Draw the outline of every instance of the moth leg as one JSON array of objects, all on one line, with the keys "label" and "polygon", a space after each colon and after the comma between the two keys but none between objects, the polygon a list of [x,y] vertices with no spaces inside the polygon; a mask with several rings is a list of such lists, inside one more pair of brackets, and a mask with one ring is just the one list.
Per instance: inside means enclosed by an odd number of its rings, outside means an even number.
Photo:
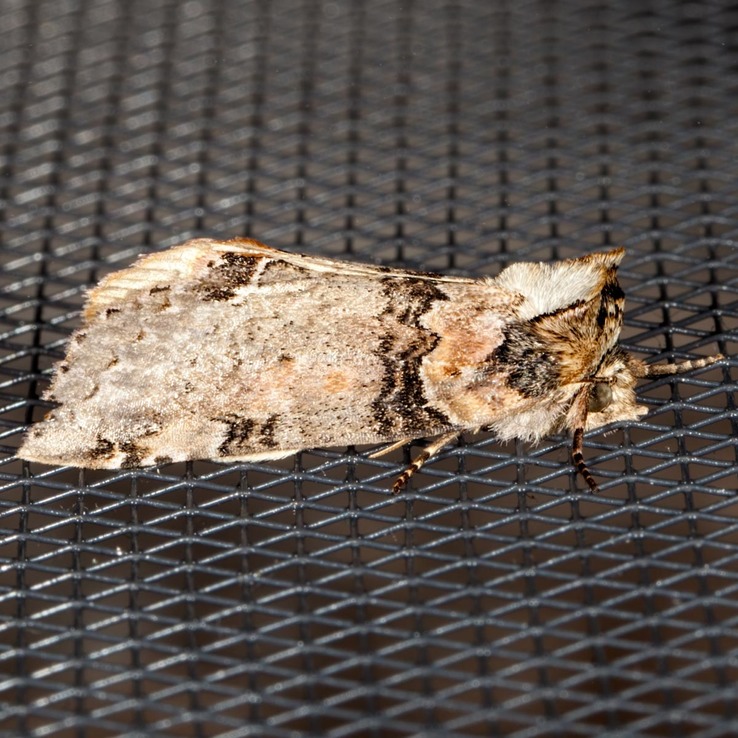
[{"label": "moth leg", "polygon": [[588,468],[584,459],[583,450],[583,446],[584,430],[582,426],[575,429],[573,436],[572,459],[574,466],[588,484],[592,493],[599,493],[599,488],[591,473]]},{"label": "moth leg", "polygon": [[452,431],[438,437],[429,443],[424,449],[398,477],[395,481],[392,488],[393,494],[398,494],[405,486],[409,480],[427,461],[441,450],[445,446],[459,436],[458,431]]},{"label": "moth leg", "polygon": [[572,404],[569,420],[569,428],[573,428],[572,463],[586,482],[593,493],[599,493],[599,489],[597,484],[588,468],[584,458],[583,450],[584,428],[586,423],[590,393],[589,388],[585,388],[576,395]]},{"label": "moth leg", "polygon": [[368,455],[370,459],[378,458],[400,448],[415,439],[411,437],[400,439],[400,440],[396,442],[382,448]]},{"label": "moth leg", "polygon": [[682,362],[665,364],[644,364],[636,376],[645,377],[653,377],[666,376],[685,373],[711,365],[725,358],[721,353],[715,355],[693,360],[687,360]]}]

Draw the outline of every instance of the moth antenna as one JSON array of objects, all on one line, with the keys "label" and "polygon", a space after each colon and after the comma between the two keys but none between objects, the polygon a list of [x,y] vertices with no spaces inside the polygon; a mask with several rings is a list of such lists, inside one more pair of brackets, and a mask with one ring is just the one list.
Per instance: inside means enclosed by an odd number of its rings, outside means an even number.
[{"label": "moth antenna", "polygon": [[572,458],[573,464],[578,471],[587,483],[590,488],[591,492],[596,494],[600,491],[598,486],[586,464],[583,453],[583,449],[584,427],[577,427],[574,432],[573,437]]},{"label": "moth antenna", "polygon": [[720,354],[676,363],[656,364],[641,364],[634,373],[636,377],[649,378],[663,376],[667,376],[685,373],[711,365],[724,359],[724,355]]},{"label": "moth antenna", "polygon": [[459,436],[458,431],[453,431],[440,436],[428,444],[424,449],[398,477],[393,484],[392,493],[397,494],[405,487],[409,480],[426,462],[440,451],[445,446]]}]

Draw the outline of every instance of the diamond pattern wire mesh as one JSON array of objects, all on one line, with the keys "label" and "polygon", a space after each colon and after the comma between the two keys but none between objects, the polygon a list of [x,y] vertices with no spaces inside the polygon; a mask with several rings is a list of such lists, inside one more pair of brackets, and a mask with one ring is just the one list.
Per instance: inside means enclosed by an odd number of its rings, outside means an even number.
[{"label": "diamond pattern wire mesh", "polygon": [[735,357],[738,304],[738,76],[738,9],[728,3],[429,0],[361,2],[194,0],[3,0],[0,20],[2,434],[0,572],[0,733],[11,736],[556,736],[726,736],[738,734],[738,514],[735,405],[730,364],[643,385],[641,396],[654,412],[643,421],[588,437],[588,459],[603,493],[589,496],[569,466],[567,438],[554,437],[535,448],[468,437],[426,468],[400,498],[388,491],[408,451],[375,461],[354,449],[314,449],[282,462],[229,466],[205,462],[137,472],[91,472],[23,464],[13,457],[24,427],[45,411],[39,397],[79,315],[86,287],[140,254],[199,235],[252,235],[276,247],[467,274],[494,274],[510,260],[559,258],[621,243],[629,248],[621,279],[628,296],[625,344],[639,356],[656,359],[722,352]]}]

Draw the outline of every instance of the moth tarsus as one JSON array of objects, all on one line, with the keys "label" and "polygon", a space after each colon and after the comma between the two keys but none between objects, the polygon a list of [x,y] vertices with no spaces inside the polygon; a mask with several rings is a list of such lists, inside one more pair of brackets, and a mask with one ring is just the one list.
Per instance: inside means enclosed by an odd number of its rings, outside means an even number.
[{"label": "moth tarsus", "polygon": [[392,489],[393,494],[399,494],[407,485],[410,479],[416,472],[420,470],[425,463],[434,456],[445,446],[458,438],[459,433],[455,431],[454,432],[443,434],[436,439],[431,440],[426,446],[421,453],[416,456],[409,465],[397,478],[393,484]]},{"label": "moth tarsus", "polygon": [[398,495],[406,488],[410,478],[420,467],[413,463],[411,463],[395,480],[392,486],[392,495]]},{"label": "moth tarsus", "polygon": [[572,459],[574,465],[577,471],[586,482],[589,487],[591,493],[597,494],[600,490],[587,465],[584,459],[583,450],[583,443],[584,433],[583,428],[577,428],[574,432],[573,436]]},{"label": "moth tarsus", "polygon": [[638,378],[664,376],[702,368],[722,358],[717,356],[670,365],[648,365],[628,355],[617,343],[622,325],[624,296],[615,274],[625,251],[616,249],[553,263],[516,263],[492,279],[463,278],[366,265],[280,251],[246,238],[227,241],[199,239],[144,257],[128,269],[111,274],[90,292],[81,329],[76,331],[44,397],[58,406],[28,432],[18,456],[36,462],[92,468],[132,468],[199,459],[257,461],[280,458],[311,447],[386,443],[375,457],[420,437],[432,439],[392,486],[396,493],[441,448],[462,433],[488,429],[500,439],[534,442],[562,428],[574,434],[573,462],[593,492],[598,488],[583,458],[584,433],[614,422],[637,419],[647,411],[636,403],[635,386]]}]

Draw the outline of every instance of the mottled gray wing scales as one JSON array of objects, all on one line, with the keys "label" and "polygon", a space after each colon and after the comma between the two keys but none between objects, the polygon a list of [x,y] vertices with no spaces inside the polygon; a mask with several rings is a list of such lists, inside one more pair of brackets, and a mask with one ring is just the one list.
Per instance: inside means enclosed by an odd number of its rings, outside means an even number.
[{"label": "mottled gray wing scales", "polygon": [[455,291],[477,288],[474,280],[445,279],[287,254],[250,242],[216,242],[200,240],[145,258],[132,268],[109,276],[92,293],[85,313],[87,322],[74,336],[47,396],[60,405],[31,430],[20,455],[39,461],[95,467],[131,467],[197,458],[223,459],[276,458],[306,447],[372,443],[440,433],[453,425],[442,411],[427,403],[420,374],[422,361],[437,345],[438,335],[423,325],[423,317]]}]

